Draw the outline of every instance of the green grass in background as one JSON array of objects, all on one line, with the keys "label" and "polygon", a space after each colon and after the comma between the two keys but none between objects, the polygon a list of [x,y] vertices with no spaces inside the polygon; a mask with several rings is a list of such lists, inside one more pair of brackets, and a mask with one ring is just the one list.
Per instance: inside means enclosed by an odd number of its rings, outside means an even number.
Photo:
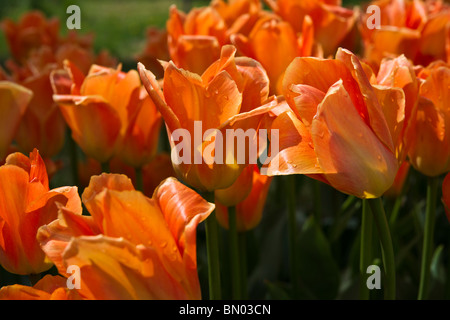
[{"label": "green grass in background", "polygon": [[[58,17],[61,22],[61,34],[67,33],[66,20],[69,16],[66,12],[66,8],[73,3],[81,8],[81,33],[93,32],[95,36],[94,46],[97,52],[105,48],[113,55],[126,65],[133,62],[133,56],[140,52],[145,44],[145,36],[147,27],[152,26],[164,27],[168,17],[169,7],[174,4],[181,9],[185,8],[189,4],[196,7],[210,4],[208,0],[89,0],[78,0],[74,1],[66,0],[0,0],[0,20],[8,17],[17,22],[23,13],[33,9],[37,9],[43,11],[47,17]],[[3,33],[0,33],[0,61],[3,62],[10,56]],[[351,5],[360,3],[361,1],[350,0],[344,1],[344,5]]]}]

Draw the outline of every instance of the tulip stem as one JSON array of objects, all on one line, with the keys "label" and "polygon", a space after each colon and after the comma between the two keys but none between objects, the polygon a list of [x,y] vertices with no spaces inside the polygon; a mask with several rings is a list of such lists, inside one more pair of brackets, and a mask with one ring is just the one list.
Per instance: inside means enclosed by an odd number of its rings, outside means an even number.
[{"label": "tulip stem", "polygon": [[240,260],[239,247],[237,225],[236,210],[235,206],[228,207],[229,231],[229,246],[231,266],[232,298],[236,300],[241,300],[241,281]]},{"label": "tulip stem", "polygon": [[389,227],[381,198],[377,198],[373,199],[369,199],[367,200],[370,206],[373,216],[381,244],[382,253],[384,268],[385,270],[386,282],[384,290],[386,300],[395,300],[396,294],[396,276],[394,251],[393,249],[392,240]]},{"label": "tulip stem", "polygon": [[136,167],[135,170],[136,184],[136,188],[137,190],[142,192],[144,191],[143,180],[143,176],[142,167]]},{"label": "tulip stem", "polygon": [[110,173],[110,166],[109,161],[106,161],[102,163],[101,164],[102,173]]},{"label": "tulip stem", "polygon": [[373,217],[366,199],[362,199],[362,211],[361,232],[360,255],[360,300],[370,300],[370,291],[367,286],[367,267],[371,264],[372,260],[372,250],[373,228]]},{"label": "tulip stem", "polygon": [[246,247],[247,249],[246,242],[246,232],[241,232],[238,234],[239,246],[240,261],[241,283],[241,299],[245,300],[246,298],[247,300],[247,259],[246,261],[247,256]]},{"label": "tulip stem", "polygon": [[[208,264],[209,295],[210,300],[221,300],[221,282],[220,269],[219,252],[219,248],[218,229],[217,222],[214,210],[210,215],[205,221],[206,239],[207,258]],[[209,202],[214,203],[214,192],[208,193],[207,199]]]},{"label": "tulip stem", "polygon": [[432,177],[434,178],[429,178],[427,188],[427,196],[426,213],[424,230],[422,254],[421,267],[420,283],[419,288],[418,299],[421,300],[427,299],[428,295],[430,278],[430,267],[433,251],[434,229],[435,223],[436,207],[438,188],[438,178]]},{"label": "tulip stem", "polygon": [[286,191],[288,202],[288,226],[289,248],[290,269],[292,285],[293,285],[293,295],[294,299],[298,298],[299,294],[299,280],[297,274],[298,274],[297,251],[296,237],[297,233],[296,206],[296,197],[295,176],[291,175],[286,177],[286,186],[287,190]]}]

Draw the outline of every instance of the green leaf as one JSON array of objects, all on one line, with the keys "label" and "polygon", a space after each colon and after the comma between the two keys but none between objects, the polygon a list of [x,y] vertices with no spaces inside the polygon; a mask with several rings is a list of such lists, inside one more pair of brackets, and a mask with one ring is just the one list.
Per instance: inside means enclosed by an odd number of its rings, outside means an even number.
[{"label": "green leaf", "polygon": [[340,274],[338,266],[332,255],[329,242],[323,233],[319,225],[315,222],[314,217],[310,217],[306,222],[303,229],[299,235],[298,240],[299,269],[298,271],[302,282],[301,285],[306,287],[307,291],[313,294],[316,299],[335,299],[338,293],[340,281]]}]

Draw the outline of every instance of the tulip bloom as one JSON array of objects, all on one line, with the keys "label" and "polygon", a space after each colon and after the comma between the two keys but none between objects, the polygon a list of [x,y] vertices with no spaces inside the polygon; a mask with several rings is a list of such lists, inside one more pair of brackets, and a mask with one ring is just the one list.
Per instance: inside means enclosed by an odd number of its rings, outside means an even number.
[{"label": "tulip bloom", "polygon": [[[139,69],[143,83],[165,120],[169,135],[172,148],[172,155],[179,160],[173,162],[175,170],[180,177],[189,184],[199,190],[208,191],[226,188],[234,182],[248,162],[249,144],[253,147],[256,134],[262,119],[273,106],[271,103],[257,108],[267,96],[268,84],[260,65],[250,58],[234,59],[235,49],[231,46],[225,46],[222,50],[222,58],[209,67],[202,76],[179,69],[171,62],[166,65],[163,93],[159,87],[153,75],[140,64]],[[225,141],[227,128],[235,132],[239,129],[243,132],[253,132],[249,138],[250,143],[244,142],[245,146],[236,151],[236,145],[232,137]],[[238,152],[245,152],[245,159],[241,163],[238,159]],[[227,144],[232,144],[234,148],[226,148]],[[182,141],[175,146],[175,141]],[[243,107],[245,112],[240,113]]]},{"label": "tulip bloom", "polygon": [[0,264],[9,272],[23,275],[40,273],[47,270],[52,266],[52,262],[47,258],[36,240],[37,231],[39,227],[56,219],[57,215],[57,203],[81,210],[81,203],[78,196],[77,187],[65,187],[49,190],[48,179],[45,164],[36,149],[28,158],[20,153],[15,153],[8,156],[5,165],[0,167],[0,216],[0,260]]},{"label": "tulip bloom", "polygon": [[227,207],[232,206],[236,206],[236,222],[237,231],[241,232],[248,231],[256,227],[261,220],[267,196],[272,179],[272,177],[261,175],[256,165],[249,165],[243,172],[233,185],[226,189],[215,191],[216,207],[215,213],[218,221],[224,228],[228,229],[229,224]]},{"label": "tulip bloom", "polygon": [[357,12],[352,10],[341,7],[341,0],[266,0],[272,10],[284,20],[291,24],[296,32],[301,32],[304,28],[304,19],[311,19],[314,31],[314,40],[322,46],[325,56],[333,55],[338,46],[342,43],[351,32],[355,24],[356,20]]},{"label": "tulip bloom", "polygon": [[33,287],[18,284],[2,287],[0,290],[0,300],[77,300],[82,298],[78,294],[77,290],[71,290],[67,288],[67,280],[60,276],[45,275],[42,279],[37,282]]},{"label": "tulip bloom", "polygon": [[[402,89],[405,99],[404,104],[393,104],[391,100],[397,97],[388,94],[378,93],[379,101],[385,115],[390,115],[396,118],[385,117],[390,128],[396,149],[396,156],[401,163],[405,160],[411,139],[412,131],[412,126],[416,116],[418,100],[419,100],[419,82],[415,73],[414,66],[408,61],[404,55],[391,59],[383,59],[380,66],[379,71],[376,77],[376,80],[372,81],[373,86],[376,91],[383,91],[385,87],[396,88]],[[393,108],[394,106],[398,107],[397,112],[390,112],[389,108]],[[397,98],[401,99],[401,93]],[[389,93],[391,91],[385,91],[385,93]]]},{"label": "tulip bloom", "polygon": [[16,133],[21,120],[33,95],[31,91],[24,87],[9,81],[0,81],[0,126],[1,130],[0,137],[0,160],[4,159],[12,141]]},{"label": "tulip bloom", "polygon": [[[315,58],[296,58],[287,69],[283,84],[285,95],[291,110],[282,113],[272,122],[272,128],[280,129],[280,153],[269,163],[268,175],[305,174],[329,184],[340,191],[362,198],[378,198],[392,185],[398,169],[398,164],[391,130],[396,127],[388,124],[387,120],[399,118],[382,112],[397,114],[400,107],[396,104],[404,105],[404,94],[400,88],[386,88],[377,91],[372,87],[361,64],[355,55],[344,49],[339,49],[334,60],[326,60]],[[390,108],[381,108],[379,100],[387,96],[392,97]]]},{"label": "tulip bloom", "polygon": [[220,54],[220,48],[224,45],[228,43],[227,27],[223,19],[216,10],[211,7],[195,8],[190,11],[187,15],[177,9],[175,5],[170,6],[169,18],[166,24],[168,35],[168,44],[170,56],[177,67],[182,68],[200,74],[205,71],[208,66],[219,58]]},{"label": "tulip bloom", "polygon": [[320,55],[318,50],[314,44],[314,33],[311,20],[307,17],[304,21],[302,32],[300,38],[296,33],[294,29],[288,22],[281,20],[275,16],[263,16],[256,23],[248,36],[241,34],[232,35],[231,40],[241,54],[254,59],[261,63],[264,68],[267,72],[270,80],[270,88],[272,94],[282,94],[281,84],[284,73],[287,67],[295,57],[304,56]]},{"label": "tulip bloom", "polygon": [[61,274],[66,275],[66,270],[69,265],[79,265],[81,281],[79,294],[86,299],[200,299],[201,295],[197,272],[196,249],[196,227],[214,210],[214,205],[207,202],[196,193],[173,178],[166,179],[155,191],[151,199],[134,189],[130,179],[123,175],[110,174],[92,177],[89,187],[83,192],[82,199],[91,216],[81,215],[81,210],[77,211],[61,208],[58,219],[40,229],[37,237],[44,251],[54,262]]},{"label": "tulip bloom", "polygon": [[443,196],[442,197],[442,201],[444,205],[446,212],[447,217],[450,223],[450,173],[449,175],[448,173],[443,182],[442,188],[442,192]]},{"label": "tulip bloom", "polygon": [[161,118],[152,101],[147,95],[141,85],[138,73],[133,70],[126,73],[120,71],[120,66],[117,70],[94,65],[91,68],[89,73],[86,77],[69,61],[66,65],[66,71],[56,71],[52,73],[51,80],[55,94],[53,98],[58,103],[65,120],[71,129],[73,138],[87,155],[103,163],[109,160],[116,153],[123,161],[132,166],[139,167],[149,162],[156,153],[157,143],[161,122]]},{"label": "tulip bloom", "polygon": [[20,20],[17,24],[15,22],[8,18],[3,21],[1,26],[5,34],[11,53],[15,60],[21,63],[24,63],[32,51],[42,46],[48,46],[54,49],[59,41],[59,20],[54,18],[48,20],[38,11],[32,11],[22,16]]},{"label": "tulip bloom", "polygon": [[421,80],[417,113],[411,130],[412,134],[410,138],[410,146],[408,154],[411,163],[414,168],[426,176],[434,177],[450,171],[450,129],[450,92],[448,89],[450,86],[450,69],[449,65],[442,62],[436,62],[419,72],[418,76]]},{"label": "tulip bloom", "polygon": [[365,14],[362,18],[359,26],[364,43],[366,59],[376,67],[380,64],[381,60],[385,57],[403,54],[417,65],[427,65],[431,62],[438,59],[445,60],[448,58],[447,48],[450,46],[450,8],[447,4],[437,1],[433,9],[431,2],[418,1],[388,0],[371,1],[370,5],[376,5],[380,10],[379,14],[380,24],[379,28],[371,28],[368,26],[375,22],[373,12]]}]

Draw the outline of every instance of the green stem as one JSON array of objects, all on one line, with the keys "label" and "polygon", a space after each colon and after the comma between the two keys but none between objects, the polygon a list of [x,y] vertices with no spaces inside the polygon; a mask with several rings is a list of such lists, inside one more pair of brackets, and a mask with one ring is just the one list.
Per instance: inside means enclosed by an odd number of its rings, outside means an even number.
[{"label": "green stem", "polygon": [[110,173],[110,166],[109,161],[108,161],[101,163],[102,174],[103,173]]},{"label": "green stem", "polygon": [[438,178],[429,178],[427,188],[427,195],[426,214],[424,230],[423,243],[421,266],[420,284],[419,287],[418,299],[421,300],[427,299],[428,295],[430,278],[430,267],[433,251],[433,247],[434,231],[435,223],[436,207],[438,188]]},{"label": "green stem", "polygon": [[389,221],[389,225],[392,227],[390,228],[394,227],[395,223],[396,223],[401,206],[402,202],[402,199],[403,197],[401,193],[395,200],[392,210],[391,215]]},{"label": "green stem", "polygon": [[287,188],[286,192],[288,200],[288,226],[289,248],[290,270],[291,275],[291,279],[293,286],[293,297],[296,299],[299,295],[299,284],[297,262],[297,251],[298,253],[296,242],[297,229],[296,227],[297,223],[296,218],[296,200],[295,175],[286,176],[287,180],[286,186]]},{"label": "green stem", "polygon": [[229,229],[229,245],[231,268],[232,298],[236,300],[241,300],[241,281],[240,260],[239,249],[238,236],[237,225],[236,210],[235,206],[230,206],[232,207],[228,207]]},{"label": "green stem", "polygon": [[240,280],[241,278],[241,299],[247,299],[247,266],[246,237],[246,233],[241,231],[238,235],[239,244],[239,248],[241,273]]},{"label": "green stem", "polygon": [[[209,294],[210,300],[221,300],[221,281],[220,272],[219,251],[219,247],[218,228],[215,213],[216,212],[212,212],[205,222],[206,236],[206,244],[207,254],[208,268],[209,290]],[[214,203],[214,191],[208,194],[207,200],[212,203]]]},{"label": "green stem", "polygon": [[136,185],[136,189],[139,191],[143,192],[144,190],[143,180],[143,176],[142,167],[137,167],[136,169],[135,167]]},{"label": "green stem", "polygon": [[384,268],[385,270],[386,281],[385,288],[385,300],[395,300],[396,294],[396,279],[395,260],[394,253],[390,231],[383,205],[381,198],[367,200],[370,206],[374,219],[378,233],[381,244]]},{"label": "green stem", "polygon": [[360,256],[360,300],[370,300],[370,291],[367,286],[367,268],[372,262],[372,255],[373,223],[373,217],[367,202],[367,200],[362,200],[362,212],[361,233]]}]

